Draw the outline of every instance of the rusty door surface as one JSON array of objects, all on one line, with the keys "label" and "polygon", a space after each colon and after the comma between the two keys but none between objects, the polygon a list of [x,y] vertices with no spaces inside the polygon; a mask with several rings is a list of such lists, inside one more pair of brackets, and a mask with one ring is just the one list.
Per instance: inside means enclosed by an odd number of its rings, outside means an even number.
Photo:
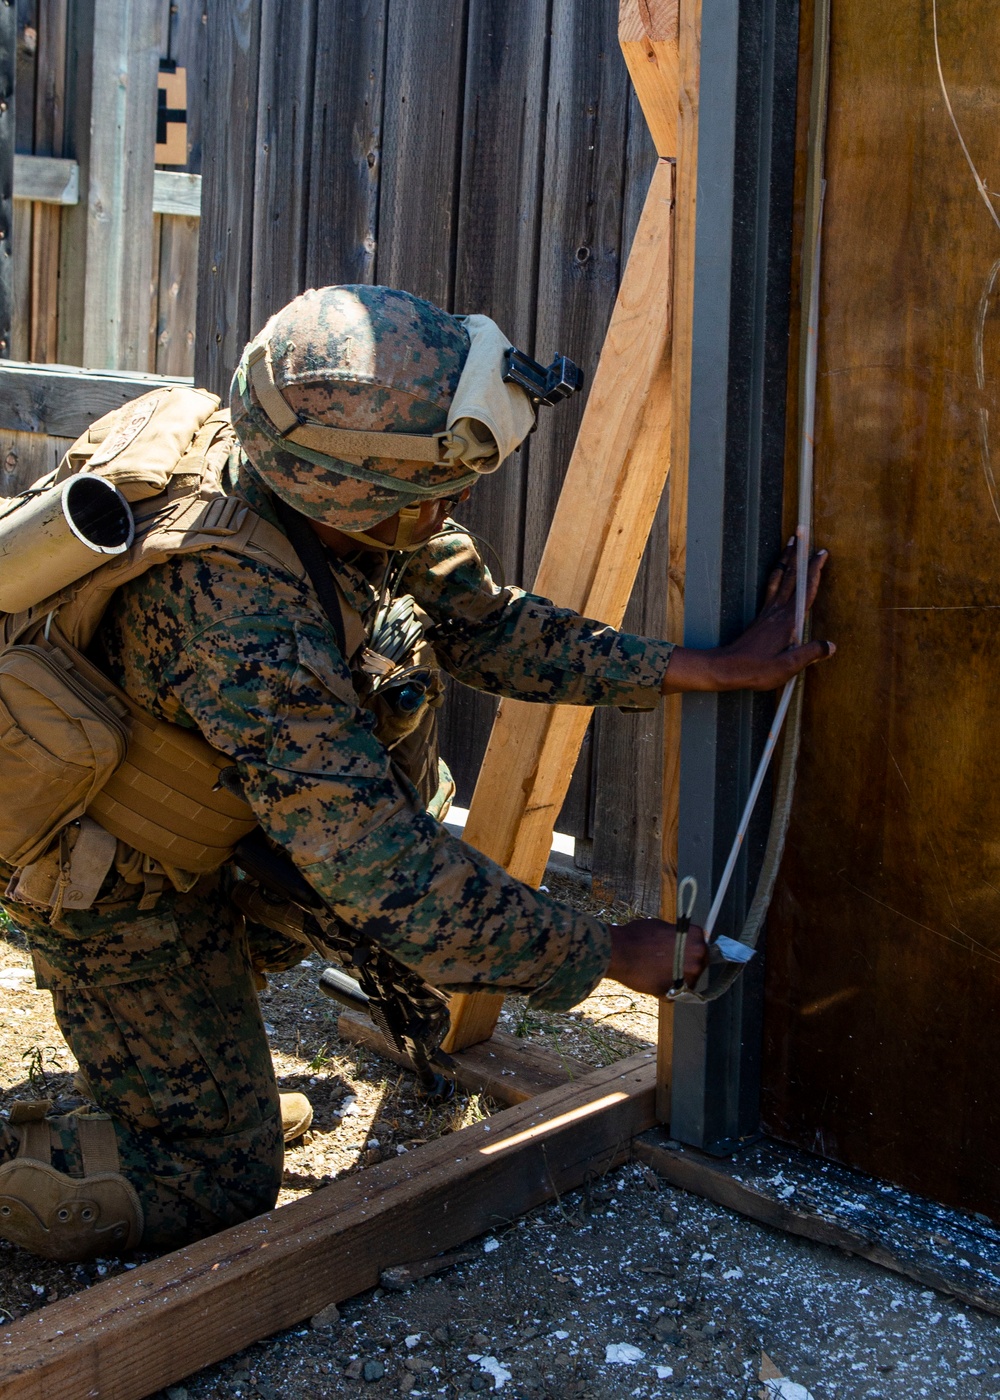
[{"label": "rusty door surface", "polygon": [[833,555],[813,634],[838,640],[838,657],[809,676],[792,830],[769,929],[764,1118],[772,1134],[948,1203],[1000,1217],[1000,312],[1000,135],[996,0],[936,0],[941,74],[935,57],[934,0],[834,0],[816,458],[816,537]]}]

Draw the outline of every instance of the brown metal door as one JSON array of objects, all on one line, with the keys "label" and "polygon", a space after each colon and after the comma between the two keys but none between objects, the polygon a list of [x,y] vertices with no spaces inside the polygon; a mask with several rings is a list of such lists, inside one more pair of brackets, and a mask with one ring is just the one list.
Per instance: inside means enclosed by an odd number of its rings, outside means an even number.
[{"label": "brown metal door", "polygon": [[[813,633],[838,640],[838,657],[810,675],[792,829],[769,931],[765,1090],[765,1125],[782,1138],[944,1201],[1000,1217],[1000,359],[1000,227],[966,159],[946,104],[935,60],[933,0],[834,0],[816,459],[816,536],[833,554]],[[1000,190],[1000,78],[996,0],[937,0],[941,66],[956,121],[987,190]]]}]

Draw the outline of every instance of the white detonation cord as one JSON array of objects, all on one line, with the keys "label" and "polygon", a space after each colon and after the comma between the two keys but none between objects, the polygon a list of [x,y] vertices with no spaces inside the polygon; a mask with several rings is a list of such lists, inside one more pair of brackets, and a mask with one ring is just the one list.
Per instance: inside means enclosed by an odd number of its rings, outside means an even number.
[{"label": "white detonation cord", "polygon": [[[804,373],[804,399],[800,433],[798,492],[798,519],[796,529],[796,598],[794,644],[801,644],[804,636],[812,517],[814,433],[815,422],[822,212],[825,182],[821,189],[813,254]],[[710,940],[734,873],[747,831],[780,735],[799,676],[786,683],[775,715],[720,883],[704,926],[706,940]]]}]

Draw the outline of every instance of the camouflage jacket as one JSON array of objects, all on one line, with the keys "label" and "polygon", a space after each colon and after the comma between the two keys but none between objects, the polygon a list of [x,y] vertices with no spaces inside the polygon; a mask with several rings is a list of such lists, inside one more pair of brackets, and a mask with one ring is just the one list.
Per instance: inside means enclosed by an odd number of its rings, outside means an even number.
[{"label": "camouflage jacket", "polygon": [[[142,705],[169,721],[195,728],[238,765],[247,798],[268,834],[285,848],[311,884],[345,922],[364,931],[433,985],[447,989],[481,987],[532,992],[534,1005],[563,1009],[585,997],[607,969],[611,936],[604,925],[515,880],[492,861],[455,838],[425,811],[374,735],[372,715],[359,707],[350,671],[310,584],[219,551],[176,557],[118,591],[98,638],[114,678]],[[411,556],[403,585],[432,620],[428,636],[441,667],[461,684],[534,702],[655,707],[672,648],[668,642],[629,636],[515,588],[496,586],[469,536],[453,524]],[[360,552],[347,561],[329,557],[346,596],[370,627],[377,605],[385,558]],[[261,514],[275,517],[247,473],[235,486]]]}]

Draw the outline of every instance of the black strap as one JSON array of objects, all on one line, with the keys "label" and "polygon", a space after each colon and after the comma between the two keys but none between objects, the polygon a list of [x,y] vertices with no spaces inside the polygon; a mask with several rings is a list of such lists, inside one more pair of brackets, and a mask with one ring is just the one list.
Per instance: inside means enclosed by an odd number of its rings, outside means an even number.
[{"label": "black strap", "polygon": [[337,587],[332,574],[325,549],[306,518],[294,510],[278,497],[272,496],[273,504],[279,520],[303,566],[324,611],[334,630],[342,658],[349,663],[343,614]]}]

